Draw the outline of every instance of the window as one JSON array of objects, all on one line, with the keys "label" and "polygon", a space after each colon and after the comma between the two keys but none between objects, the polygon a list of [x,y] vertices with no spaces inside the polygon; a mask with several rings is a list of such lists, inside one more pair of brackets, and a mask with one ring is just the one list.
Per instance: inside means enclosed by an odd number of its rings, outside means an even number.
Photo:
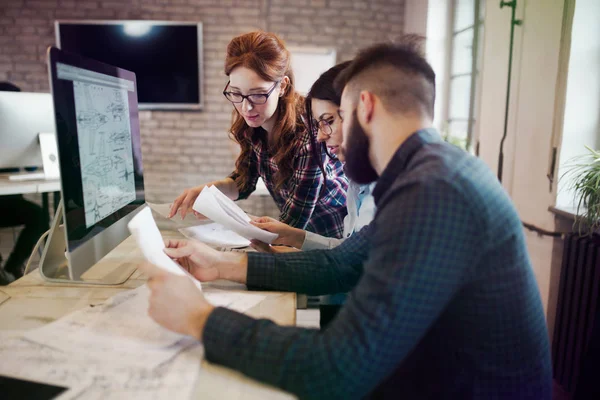
[{"label": "window", "polygon": [[446,120],[441,132],[447,140],[469,150],[473,151],[473,133],[475,128],[477,111],[477,84],[479,80],[479,73],[481,62],[481,49],[483,29],[483,16],[484,0],[453,0],[450,30],[451,29],[448,70],[448,99],[445,112]]},{"label": "window", "polygon": [[574,211],[578,201],[569,187],[572,182],[569,176],[564,175],[577,157],[588,153],[586,146],[596,149],[600,147],[600,26],[597,22],[600,11],[600,2],[596,0],[577,0],[570,12],[574,12],[572,24],[568,62],[568,72],[566,76],[566,93],[558,171],[558,187],[556,205],[561,208]]}]

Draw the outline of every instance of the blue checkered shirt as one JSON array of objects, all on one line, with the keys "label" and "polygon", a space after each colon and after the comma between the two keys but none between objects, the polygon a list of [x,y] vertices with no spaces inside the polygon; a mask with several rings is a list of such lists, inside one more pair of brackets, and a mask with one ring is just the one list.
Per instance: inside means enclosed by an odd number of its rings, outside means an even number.
[{"label": "blue checkered shirt", "polygon": [[[276,190],[274,177],[279,169],[267,144],[265,130],[257,127],[254,131],[252,138],[252,151],[248,162],[250,167],[249,182],[247,190],[242,190],[238,187],[240,191],[238,200],[247,198],[255,189],[258,178],[261,177],[274,200],[280,210],[279,220],[293,227],[310,231],[328,237],[341,238],[343,234],[343,220],[347,213],[346,204],[346,194],[348,186],[348,181],[343,172],[343,165],[338,159],[331,159],[323,152],[325,172],[327,176],[326,187],[321,197],[319,198],[320,191],[324,181],[322,172],[317,161],[311,152],[311,137],[306,129],[299,138],[296,154],[293,160],[294,172],[291,178],[286,182],[280,190]],[[235,180],[239,174],[235,172],[228,176]]]},{"label": "blue checkered shirt", "polygon": [[423,130],[412,135],[399,149],[382,174],[373,193],[378,211],[373,222],[335,249],[283,254],[249,254],[247,282],[249,286],[269,290],[295,291],[316,295],[350,291],[347,303],[325,331],[277,325],[267,320],[257,320],[224,308],[217,308],[208,318],[203,337],[207,359],[240,371],[253,378],[277,386],[302,398],[327,399],[377,398],[388,399],[551,399],[551,365],[547,327],[539,293],[526,248],[522,226],[513,205],[495,177],[482,161],[441,140],[434,130]]}]

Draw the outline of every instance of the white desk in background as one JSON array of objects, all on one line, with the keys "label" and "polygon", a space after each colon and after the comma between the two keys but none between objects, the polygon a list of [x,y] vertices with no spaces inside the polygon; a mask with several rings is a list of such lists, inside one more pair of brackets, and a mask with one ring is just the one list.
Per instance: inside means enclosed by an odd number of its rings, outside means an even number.
[{"label": "white desk in background", "polygon": [[60,179],[56,179],[48,180],[44,179],[40,180],[34,180],[14,181],[6,179],[0,179],[0,195],[9,195],[24,194],[56,192],[60,192]]}]

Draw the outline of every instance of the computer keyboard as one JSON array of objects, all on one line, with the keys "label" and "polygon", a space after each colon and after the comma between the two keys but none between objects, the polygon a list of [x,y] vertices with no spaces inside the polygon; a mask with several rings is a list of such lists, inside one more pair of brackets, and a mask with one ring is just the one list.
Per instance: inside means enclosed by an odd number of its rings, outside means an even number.
[{"label": "computer keyboard", "polygon": [[8,175],[8,180],[13,181],[21,181],[40,180],[45,179],[45,175],[44,172],[32,172],[30,173],[24,173],[14,174]]}]

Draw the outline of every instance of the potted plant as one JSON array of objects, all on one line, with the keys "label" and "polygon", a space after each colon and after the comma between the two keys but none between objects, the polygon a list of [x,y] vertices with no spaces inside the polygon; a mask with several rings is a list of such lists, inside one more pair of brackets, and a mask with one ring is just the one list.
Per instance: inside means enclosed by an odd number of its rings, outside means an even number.
[{"label": "potted plant", "polygon": [[575,199],[576,211],[576,217],[574,226],[578,226],[578,230],[580,234],[591,234],[597,231],[600,226],[600,152],[589,147],[585,146],[588,151],[586,154],[573,158],[567,165],[567,170],[560,179],[568,179],[567,189],[572,191]]},{"label": "potted plant", "polygon": [[446,120],[441,128],[441,136],[443,140],[460,148],[468,151],[467,146],[467,131],[461,132],[457,132],[461,134],[459,137],[450,133],[449,123]]}]

